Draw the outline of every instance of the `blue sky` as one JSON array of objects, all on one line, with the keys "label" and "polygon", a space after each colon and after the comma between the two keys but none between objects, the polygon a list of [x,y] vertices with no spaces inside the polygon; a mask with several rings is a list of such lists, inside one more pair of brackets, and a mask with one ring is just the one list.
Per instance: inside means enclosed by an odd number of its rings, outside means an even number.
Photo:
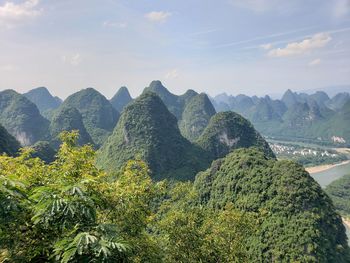
[{"label": "blue sky", "polygon": [[92,86],[110,98],[121,85],[126,85],[135,97],[154,79],[160,79],[172,92],[179,94],[190,88],[213,95],[223,92],[235,95],[239,93],[252,94],[280,93],[287,89],[300,90],[350,84],[350,0],[182,0],[73,0],[38,0],[0,1],[0,90],[10,88],[23,92],[38,86],[46,86],[56,95],[64,97],[83,88]]}]

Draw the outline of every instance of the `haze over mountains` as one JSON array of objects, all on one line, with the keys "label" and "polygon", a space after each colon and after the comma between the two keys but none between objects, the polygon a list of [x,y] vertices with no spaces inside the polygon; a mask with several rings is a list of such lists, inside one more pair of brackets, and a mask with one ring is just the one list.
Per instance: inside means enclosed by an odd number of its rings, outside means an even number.
[{"label": "haze over mountains", "polygon": [[350,98],[349,93],[343,92],[338,94],[331,98],[325,92],[319,91],[311,95],[304,93],[298,93],[287,90],[280,100],[274,100],[267,96],[259,98],[255,96],[251,97],[245,95],[231,96],[224,94],[218,95],[211,99],[217,111],[222,111],[231,110],[239,113],[250,120],[254,125],[263,135],[277,139],[292,140],[299,140],[322,144],[326,144],[347,145],[350,141],[349,132],[349,118],[348,111]]},{"label": "haze over mountains", "polygon": [[150,177],[155,181],[166,180],[174,184],[179,181],[190,181],[186,184],[196,193],[179,197],[186,205],[186,209],[212,209],[216,211],[225,210],[226,204],[233,204],[240,213],[259,214],[256,224],[259,230],[250,235],[246,248],[251,262],[280,260],[314,262],[349,262],[350,252],[342,222],[329,198],[320,187],[300,165],[290,161],[278,161],[263,136],[314,141],[336,145],[347,145],[349,136],[350,94],[342,93],[330,98],[326,93],[298,94],[288,90],[281,100],[273,100],[269,97],[229,96],[223,93],[211,99],[205,94],[190,90],[181,95],[174,95],[164,87],[160,81],[152,81],[140,96],[133,100],[126,87],[122,87],[110,101],[94,88],[84,89],[71,95],[62,102],[54,97],[43,87],[23,95],[11,90],[0,92],[0,125],[0,151],[9,155],[16,156],[20,145],[31,145],[34,149],[33,157],[38,157],[48,164],[54,160],[59,144],[59,134],[64,131],[79,130],[78,145],[91,144],[96,150],[96,165],[108,174],[119,176],[129,160],[142,160],[148,165]]},{"label": "haze over mountains", "polygon": [[[240,95],[234,96],[225,94],[220,94],[212,98],[203,93],[199,94],[195,91],[189,90],[182,95],[174,95],[165,88],[160,81],[153,81],[145,88],[144,93],[153,92],[159,96],[168,109],[175,117],[182,136],[192,142],[198,140],[214,115],[218,112],[230,110],[240,114],[249,120],[262,135],[277,139],[307,141],[322,144],[347,146],[350,141],[349,115],[350,107],[350,95],[346,92],[339,93],[330,98],[327,93],[320,91],[311,94],[299,93],[287,90],[281,99],[272,99],[268,96],[263,97]],[[92,143],[97,147],[101,147],[115,127],[123,109],[134,101],[127,88],[123,87],[119,89],[110,101],[93,88],[84,89],[71,95],[63,102],[58,98],[51,95],[47,88],[41,87],[32,90],[22,95],[10,90],[0,92],[1,107],[0,122],[22,145],[31,145],[39,141],[54,141],[61,130],[77,129],[81,131],[80,143]]]}]

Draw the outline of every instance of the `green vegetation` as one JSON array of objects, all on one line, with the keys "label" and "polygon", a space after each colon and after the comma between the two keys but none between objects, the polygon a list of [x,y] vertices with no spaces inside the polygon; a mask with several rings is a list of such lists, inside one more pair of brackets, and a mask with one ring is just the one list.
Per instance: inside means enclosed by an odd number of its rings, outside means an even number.
[{"label": "green vegetation", "polygon": [[119,113],[115,110],[111,104],[106,98],[93,88],[88,88],[80,91],[71,95],[63,102],[62,106],[66,107],[75,108],[81,113],[84,125],[87,131],[90,135],[94,142],[97,146],[101,146],[113,130],[119,118]]},{"label": "green vegetation", "polygon": [[31,90],[23,95],[26,97],[37,106],[40,112],[43,116],[47,117],[51,116],[53,110],[59,107],[62,102],[60,98],[56,97],[53,97],[47,89],[47,88],[43,87],[39,87]]},{"label": "green vegetation", "polygon": [[207,95],[203,93],[195,96],[189,100],[182,114],[181,119],[179,123],[179,127],[181,132],[184,137],[191,141],[194,141],[199,138],[203,131],[207,126],[210,119],[216,112],[214,108]]},{"label": "green vegetation", "polygon": [[[178,180],[193,180],[196,173],[209,167],[210,163],[214,160],[224,156],[234,149],[238,148],[255,146],[261,148],[270,156],[274,156],[266,141],[258,134],[250,123],[239,115],[231,112],[218,113],[211,118],[209,124],[196,144],[192,144],[181,135],[178,127],[176,118],[170,113],[162,101],[156,94],[149,92],[142,95],[125,108],[119,121],[113,133],[101,148],[97,159],[98,165],[108,170],[119,170],[127,160],[138,158],[145,161],[149,166],[152,172],[152,178],[158,180],[166,178],[170,178]],[[198,98],[203,101],[203,95]]]},{"label": "green vegetation", "polygon": [[0,125],[0,154],[6,153],[7,155],[11,155],[11,156],[15,155],[18,151],[20,147],[20,143],[10,134],[7,131],[4,127]]},{"label": "green vegetation", "polygon": [[209,170],[199,173],[194,184],[199,196],[199,201],[202,205],[220,209],[224,208],[228,203],[232,203],[235,208],[243,212],[259,213],[259,219],[256,223],[259,230],[250,237],[248,244],[251,262],[349,262],[350,256],[344,227],[340,217],[336,212],[331,201],[321,188],[301,166],[291,161],[278,161],[266,157],[262,152],[255,149],[238,149],[223,159],[216,161]]},{"label": "green vegetation", "polygon": [[98,157],[98,164],[102,167],[108,170],[119,170],[127,160],[138,158],[147,162],[152,172],[152,178],[159,180],[165,178],[172,178],[180,180],[189,180],[193,179],[196,173],[208,166],[208,160],[205,159],[206,154],[198,148],[182,137],[178,128],[176,119],[168,110],[162,101],[156,94],[149,92],[142,95],[125,108],[119,121],[113,133],[101,148]]},{"label": "green vegetation", "polygon": [[287,89],[281,100],[273,100],[268,96],[260,98],[255,96],[249,97],[244,95],[232,96],[225,94],[221,94],[212,99],[217,111],[224,111],[231,110],[240,114],[251,121],[259,132],[268,137],[281,140],[310,142],[322,145],[327,145],[347,147],[350,142],[349,118],[350,98],[349,93],[340,93],[330,99],[325,92],[318,91],[310,95],[303,93],[297,93]]},{"label": "green vegetation", "polygon": [[186,105],[194,96],[198,95],[199,94],[192,90],[189,90],[184,94],[180,96],[175,95],[171,93],[163,86],[161,82],[157,80],[158,81],[152,81],[149,86],[144,89],[144,93],[148,92],[152,92],[158,95],[171,113],[179,120],[181,120],[182,114]]},{"label": "green vegetation", "polygon": [[206,262],[210,263],[223,262],[250,262],[248,248],[249,236],[253,234],[256,230],[255,223],[257,219],[253,213],[243,213],[233,208],[232,204],[228,204],[225,208],[220,210],[211,208],[206,206],[198,206],[195,202],[199,198],[191,183],[178,183],[167,191],[168,194],[161,204],[158,211],[155,224],[151,230],[159,232],[157,238],[163,249],[163,262]]},{"label": "green vegetation", "polygon": [[334,204],[334,205],[341,215],[345,216],[346,217],[350,217],[350,174],[346,175],[341,178],[334,181],[330,184],[327,186],[325,190],[327,193],[331,198]]},{"label": "green vegetation", "polygon": [[40,140],[47,140],[49,132],[48,131],[49,121],[42,117],[37,107],[30,101],[24,96],[12,90],[6,90],[1,92],[0,93],[0,122],[10,134],[14,136],[23,146],[31,145]]},{"label": "green vegetation", "polygon": [[22,262],[122,262],[128,258],[132,262],[145,262],[141,260],[131,260],[145,254],[152,255],[151,241],[148,242],[144,229],[151,212],[148,204],[157,191],[157,185],[153,185],[147,174],[147,169],[142,163],[131,162],[127,165],[123,177],[117,181],[109,182],[105,174],[94,166],[94,152],[90,146],[76,147],[75,142],[77,138],[77,133],[64,133],[62,137],[64,142],[60,148],[57,158],[54,162],[48,165],[37,158],[30,158],[30,150],[24,150],[20,156],[15,158],[5,157],[0,157],[0,165],[2,172],[0,179],[0,237],[1,261]]},{"label": "green vegetation", "polygon": [[78,145],[90,144],[94,144],[90,136],[86,130],[80,112],[75,108],[62,105],[54,114],[51,121],[50,128],[50,132],[52,140],[52,143],[55,148],[58,148],[59,144],[60,144],[59,135],[62,131],[67,131],[78,130],[80,135],[78,139]]},{"label": "green vegetation", "polygon": [[343,226],[328,197],[302,167],[292,162],[268,158],[256,148],[236,150],[225,158],[214,162],[209,170],[199,173],[194,184],[174,182],[152,182],[147,165],[141,161],[129,160],[120,172],[109,174],[95,167],[94,152],[91,146],[77,146],[77,132],[64,132],[61,136],[63,142],[54,161],[48,164],[38,158],[32,158],[32,149],[23,149],[18,157],[0,156],[0,261],[9,262],[162,262],[172,263],[183,262],[206,262],[210,263],[223,262],[302,262],[349,262],[349,251]]},{"label": "green vegetation", "polygon": [[127,88],[122,86],[112,98],[110,101],[110,102],[115,109],[120,113],[123,111],[124,107],[130,103],[133,100]]},{"label": "green vegetation", "polygon": [[212,160],[223,157],[234,149],[241,148],[247,148],[253,146],[255,146],[261,149],[269,156],[273,157],[274,155],[268,144],[254,128],[251,123],[238,114],[233,112],[220,112],[212,117],[207,127],[197,141],[197,144],[210,154]]},{"label": "green vegetation", "polygon": [[195,197],[191,184],[176,184],[173,188],[165,182],[155,183],[149,178],[147,165],[140,161],[129,161],[116,179],[94,167],[94,152],[91,146],[76,147],[77,132],[61,134],[64,143],[60,147],[56,160],[48,165],[39,159],[30,157],[31,149],[24,149],[19,157],[0,156],[0,165],[2,173],[0,177],[0,258],[2,262],[156,262],[218,262],[247,262],[248,254],[246,247],[246,240],[254,232],[254,225],[249,214],[243,214],[228,205],[222,212],[189,204]]}]

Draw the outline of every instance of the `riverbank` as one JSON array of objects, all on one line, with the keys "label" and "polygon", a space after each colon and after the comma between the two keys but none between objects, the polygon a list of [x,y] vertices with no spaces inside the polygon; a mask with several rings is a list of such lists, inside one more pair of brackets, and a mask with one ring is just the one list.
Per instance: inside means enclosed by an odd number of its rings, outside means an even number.
[{"label": "riverbank", "polygon": [[332,164],[322,165],[310,167],[305,168],[307,172],[311,173],[309,174],[325,171],[338,166],[343,165],[350,163],[350,160],[347,160],[340,163]]}]

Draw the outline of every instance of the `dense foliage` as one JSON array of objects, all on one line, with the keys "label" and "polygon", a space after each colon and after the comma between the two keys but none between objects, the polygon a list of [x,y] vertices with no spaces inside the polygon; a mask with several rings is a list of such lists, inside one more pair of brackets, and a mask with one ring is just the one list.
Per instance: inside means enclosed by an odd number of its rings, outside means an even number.
[{"label": "dense foliage", "polygon": [[7,153],[5,154],[11,155],[15,155],[18,151],[20,147],[20,145],[18,141],[10,134],[7,131],[4,127],[0,125],[0,154]]},{"label": "dense foliage", "polygon": [[15,158],[7,157],[0,157],[1,174],[0,181],[0,248],[2,252],[2,260],[13,262],[46,262],[50,261],[69,262],[121,262],[127,258],[136,258],[144,253],[152,256],[151,246],[143,241],[147,240],[144,231],[150,212],[149,203],[156,194],[157,185],[153,185],[147,174],[147,168],[140,162],[129,162],[122,177],[117,181],[109,181],[105,174],[94,166],[94,152],[90,146],[76,147],[75,142],[77,137],[77,133],[67,134],[62,135],[64,141],[54,162],[48,165],[37,158],[30,158],[30,150],[24,150],[20,156]]},{"label": "dense foliage", "polygon": [[165,182],[155,183],[149,178],[147,165],[140,161],[129,161],[123,170],[117,177],[108,175],[94,166],[94,151],[90,146],[76,147],[77,133],[62,133],[63,143],[54,162],[46,164],[39,159],[30,157],[31,149],[24,149],[19,157],[0,156],[1,175],[0,180],[0,260],[6,262],[177,262],[247,262],[248,254],[246,243],[248,237],[255,231],[253,215],[239,212],[229,205],[224,210],[218,211],[203,207],[197,207],[194,203],[196,196],[190,183],[171,186]]},{"label": "dense foliage", "polygon": [[178,180],[193,180],[196,173],[208,168],[211,162],[216,159],[224,156],[234,149],[244,147],[256,146],[262,149],[270,156],[274,156],[267,142],[260,136],[249,122],[239,115],[232,112],[218,113],[211,118],[209,124],[196,144],[190,142],[181,135],[178,127],[176,118],[170,113],[162,101],[156,94],[149,92],[142,95],[125,108],[119,121],[113,133],[101,148],[98,157],[98,164],[102,167],[109,170],[119,170],[127,160],[131,159],[140,158],[147,162],[152,172],[152,178],[157,180],[166,178],[170,178]]},{"label": "dense foliage", "polygon": [[162,101],[156,94],[149,92],[142,95],[125,108],[119,121],[113,133],[101,148],[98,157],[98,164],[108,170],[117,170],[121,168],[127,160],[139,158],[147,162],[152,172],[153,179],[174,178],[181,180],[192,180],[197,172],[207,167],[208,161],[205,157],[205,153],[182,137],[178,128],[176,119],[168,110]]},{"label": "dense foliage", "polygon": [[210,154],[212,160],[223,157],[231,151],[238,148],[255,146],[261,149],[269,156],[274,156],[268,144],[258,132],[254,128],[251,123],[238,114],[233,112],[220,112],[212,117],[207,127],[197,141],[197,144]]},{"label": "dense foliage", "polygon": [[326,191],[329,196],[330,196],[337,210],[344,216],[349,218],[350,216],[350,174],[346,175],[341,178],[334,181],[326,187],[325,191]]},{"label": "dense foliage", "polygon": [[80,91],[71,95],[63,102],[62,106],[65,107],[75,108],[81,113],[84,125],[87,131],[90,135],[96,145],[100,146],[107,138],[111,134],[119,118],[119,114],[105,97],[93,88],[88,88]]},{"label": "dense foliage", "polygon": [[125,87],[121,87],[117,92],[111,99],[110,102],[115,109],[120,113],[123,111],[124,107],[130,103],[133,100],[127,88]]},{"label": "dense foliage", "polygon": [[255,149],[238,149],[223,159],[214,162],[210,169],[198,175],[195,182],[195,188],[199,195],[200,204],[220,209],[228,203],[233,203],[235,208],[244,211],[259,213],[258,231],[249,239],[250,262],[349,262],[350,256],[344,227],[340,217],[336,212],[331,201],[321,188],[300,165],[290,161],[278,161],[266,157],[262,152]]},{"label": "dense foliage", "polygon": [[5,127],[7,131],[11,134],[23,145],[30,145],[40,140],[44,140],[48,139],[48,131],[49,121],[42,117],[38,109],[35,104],[34,104],[24,96],[12,90],[6,90],[1,92],[0,93],[0,123]]},{"label": "dense foliage", "polygon": [[202,133],[207,126],[210,119],[216,112],[211,102],[206,94],[202,93],[202,94],[197,95],[190,99],[185,107],[180,121],[179,122],[179,128],[181,132],[184,137],[191,141],[195,141]]},{"label": "dense foliage", "polygon": [[179,96],[175,95],[170,92],[164,87],[160,81],[152,81],[149,86],[144,89],[144,93],[148,92],[152,92],[158,95],[171,113],[179,120],[181,120],[184,109],[187,104],[194,96],[198,95],[198,93],[192,90],[188,90],[185,94]]},{"label": "dense foliage", "polygon": [[52,143],[55,148],[60,144],[59,135],[63,131],[67,131],[78,130],[80,135],[78,139],[78,145],[90,144],[89,143],[93,144],[92,138],[91,138],[84,125],[82,117],[79,111],[75,108],[62,105],[54,114],[51,121],[50,128],[50,134],[52,139]]}]

